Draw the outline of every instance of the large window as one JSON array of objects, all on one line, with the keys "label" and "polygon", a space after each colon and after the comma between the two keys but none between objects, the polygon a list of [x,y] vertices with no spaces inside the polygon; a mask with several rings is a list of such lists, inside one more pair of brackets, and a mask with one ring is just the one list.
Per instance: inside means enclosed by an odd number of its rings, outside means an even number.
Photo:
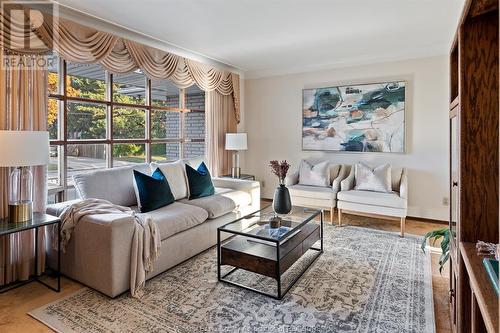
[{"label": "large window", "polygon": [[94,170],[153,161],[164,162],[205,155],[205,94],[196,85],[181,90],[167,80],[150,80],[140,70],[124,74],[110,74],[97,64],[79,64],[58,60],[49,70],[48,128],[50,135],[50,163],[48,167],[49,194],[63,200],[75,197],[71,175]]}]

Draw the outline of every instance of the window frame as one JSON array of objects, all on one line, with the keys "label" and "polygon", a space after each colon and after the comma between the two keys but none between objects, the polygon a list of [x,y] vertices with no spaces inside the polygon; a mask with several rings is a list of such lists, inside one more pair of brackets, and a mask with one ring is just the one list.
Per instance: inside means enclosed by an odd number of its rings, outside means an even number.
[{"label": "window frame", "polygon": [[[68,153],[68,145],[106,144],[106,168],[113,168],[113,145],[118,144],[145,144],[145,163],[151,163],[152,159],[151,148],[153,144],[162,144],[175,143],[179,145],[179,159],[184,158],[186,143],[206,143],[206,124],[205,126],[205,138],[187,138],[185,127],[187,114],[191,112],[205,113],[205,110],[186,108],[186,89],[179,88],[179,107],[160,106],[152,104],[152,80],[144,75],[146,91],[145,104],[134,104],[114,102],[113,93],[113,74],[105,69],[106,85],[105,99],[101,100],[79,97],[72,97],[67,95],[67,61],[59,57],[58,76],[58,93],[48,93],[48,98],[58,101],[57,127],[58,139],[49,139],[49,145],[58,147],[58,171],[59,185],[49,185],[48,195],[55,195],[56,202],[67,200],[68,190],[74,187],[68,183]],[[105,106],[106,110],[106,134],[104,139],[68,139],[68,102],[87,102]],[[115,107],[120,107],[145,110],[145,137],[138,139],[115,139],[113,133],[113,111]],[[157,111],[179,112],[180,116],[179,125],[179,138],[152,139],[152,112]]]}]

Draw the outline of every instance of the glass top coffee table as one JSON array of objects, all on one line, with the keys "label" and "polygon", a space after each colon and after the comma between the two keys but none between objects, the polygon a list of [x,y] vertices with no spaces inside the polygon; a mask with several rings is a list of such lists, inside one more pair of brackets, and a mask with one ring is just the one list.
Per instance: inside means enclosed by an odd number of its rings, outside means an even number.
[{"label": "glass top coffee table", "polygon": [[[281,299],[298,280],[323,251],[323,210],[318,210],[294,206],[289,214],[283,215],[277,215],[282,219],[278,225],[269,221],[275,216],[272,206],[268,206],[256,212],[236,220],[218,228],[217,237],[217,266],[218,280],[236,286],[278,299]],[[239,269],[241,269],[273,278],[277,281],[277,294],[270,293],[250,287],[228,279],[229,276]],[[318,252],[313,258],[287,286],[282,291],[282,275],[309,250]],[[222,276],[221,271],[222,265],[228,265],[234,267]],[[319,248],[312,246],[317,242],[321,243]]]}]

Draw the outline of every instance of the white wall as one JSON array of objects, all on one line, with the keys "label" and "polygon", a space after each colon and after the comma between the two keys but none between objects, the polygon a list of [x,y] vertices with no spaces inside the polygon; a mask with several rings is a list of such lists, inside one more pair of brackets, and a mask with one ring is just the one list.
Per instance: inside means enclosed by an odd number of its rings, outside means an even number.
[{"label": "white wall", "polygon": [[[448,207],[443,205],[443,198],[449,196],[448,191],[448,56],[434,57],[394,62],[273,77],[245,80],[244,91],[244,130],[248,133],[249,143],[249,150],[244,153],[242,172],[253,174],[264,183],[261,195],[266,198],[272,198],[277,181],[268,168],[268,161],[275,159],[287,159],[292,165],[292,169],[297,166],[301,158],[326,159],[340,163],[351,164],[361,161],[373,166],[386,162],[390,163],[394,166],[403,166],[409,168],[409,216],[446,220],[448,216]],[[301,151],[301,127],[302,89],[340,84],[377,82],[392,79],[407,80],[406,119],[406,154],[315,152]]]}]

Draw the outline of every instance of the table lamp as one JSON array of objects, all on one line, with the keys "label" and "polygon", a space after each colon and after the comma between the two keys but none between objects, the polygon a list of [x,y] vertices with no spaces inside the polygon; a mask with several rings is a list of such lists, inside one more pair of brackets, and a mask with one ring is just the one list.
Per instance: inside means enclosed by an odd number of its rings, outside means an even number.
[{"label": "table lamp", "polygon": [[32,220],[33,182],[33,177],[29,166],[46,165],[49,161],[49,135],[47,131],[5,131],[0,131],[0,167],[13,167],[9,177],[8,209],[9,221],[17,223]]},{"label": "table lamp", "polygon": [[233,166],[231,172],[231,176],[234,178],[239,178],[241,174],[241,170],[239,164],[239,151],[248,149],[247,142],[247,133],[227,133],[226,136],[225,149],[227,150],[234,151],[233,158]]}]

